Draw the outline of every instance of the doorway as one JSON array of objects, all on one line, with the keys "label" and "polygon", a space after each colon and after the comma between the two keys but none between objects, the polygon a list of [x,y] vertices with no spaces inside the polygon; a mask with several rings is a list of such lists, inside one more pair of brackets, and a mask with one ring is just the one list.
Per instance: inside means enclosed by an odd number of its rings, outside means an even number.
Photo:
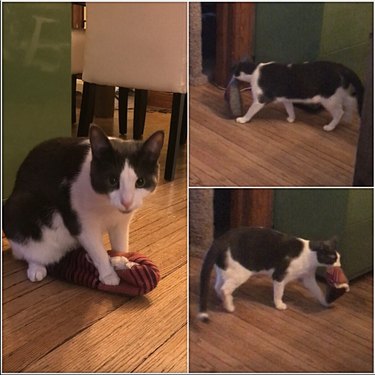
[{"label": "doorway", "polygon": [[232,66],[241,59],[248,58],[252,58],[254,47],[255,6],[254,3],[201,3],[202,19],[202,50],[203,72],[207,75],[209,80],[220,86],[225,87],[230,79]]}]

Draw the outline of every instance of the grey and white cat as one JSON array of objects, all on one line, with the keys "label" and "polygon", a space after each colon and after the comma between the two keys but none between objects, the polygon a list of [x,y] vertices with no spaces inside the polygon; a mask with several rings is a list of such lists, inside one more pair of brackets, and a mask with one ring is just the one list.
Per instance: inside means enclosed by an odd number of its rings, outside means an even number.
[{"label": "grey and white cat", "polygon": [[331,114],[332,120],[324,127],[324,131],[333,131],[341,120],[350,122],[355,112],[361,113],[364,89],[360,80],[354,72],[341,64],[325,61],[317,61],[300,64],[281,64],[273,62],[256,64],[249,62],[241,62],[235,66],[233,77],[238,80],[250,83],[253,96],[253,102],[245,115],[235,120],[240,123],[248,122],[267,104],[271,102],[281,102],[284,106],[288,115],[287,122],[295,122],[295,115],[293,103],[321,105]]},{"label": "grey and white cat", "polygon": [[128,251],[129,224],[135,210],[141,207],[143,200],[156,188],[159,172],[158,159],[163,145],[164,135],[162,131],[156,132],[145,141],[125,141],[114,138],[108,138],[99,127],[91,125],[89,138],[59,138],[43,142],[32,150],[19,168],[13,192],[3,207],[4,231],[10,243],[14,257],[28,261],[27,276],[32,281],[40,281],[47,275],[46,265],[57,262],[69,251],[80,245],[85,248],[98,271],[100,280],[107,285],[118,285],[119,278],[113,268],[102,242],[103,233],[108,232],[113,250]]},{"label": "grey and white cat", "polygon": [[302,279],[304,285],[322,305],[328,306],[325,297],[317,283],[315,275],[318,266],[340,266],[340,255],[337,251],[336,239],[325,241],[310,241],[290,236],[274,230],[262,228],[240,227],[227,232],[213,242],[205,257],[202,267],[200,278],[200,294],[199,319],[208,320],[207,306],[210,276],[214,265],[216,270],[216,278],[215,289],[218,296],[222,301],[224,308],[231,313],[234,309],[232,293],[252,276],[256,274],[266,274],[271,276],[273,281],[273,298],[276,308],[284,311],[287,307],[283,300],[284,288],[290,281]]}]

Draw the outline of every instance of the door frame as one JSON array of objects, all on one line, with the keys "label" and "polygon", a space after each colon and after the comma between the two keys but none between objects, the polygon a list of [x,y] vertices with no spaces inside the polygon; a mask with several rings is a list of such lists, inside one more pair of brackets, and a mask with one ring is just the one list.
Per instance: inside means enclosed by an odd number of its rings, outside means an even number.
[{"label": "door frame", "polygon": [[269,228],[273,228],[273,200],[274,194],[273,189],[233,189],[231,193],[231,201],[230,224],[232,228],[242,226],[259,226]]},{"label": "door frame", "polygon": [[231,69],[235,63],[244,58],[252,58],[254,49],[255,12],[255,3],[218,3],[216,6],[216,64],[214,76],[215,83],[224,87],[228,84],[231,76]]}]

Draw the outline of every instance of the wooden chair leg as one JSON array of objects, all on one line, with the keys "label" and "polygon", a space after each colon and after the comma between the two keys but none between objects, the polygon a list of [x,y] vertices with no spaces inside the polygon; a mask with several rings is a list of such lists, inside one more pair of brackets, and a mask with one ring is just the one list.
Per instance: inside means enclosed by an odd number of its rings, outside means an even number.
[{"label": "wooden chair leg", "polygon": [[121,135],[126,135],[127,133],[128,110],[128,100],[129,88],[119,87],[119,131]]},{"label": "wooden chair leg", "polygon": [[169,137],[165,170],[164,178],[169,181],[174,179],[176,163],[177,153],[179,148],[184,112],[185,98],[186,94],[174,93],[173,96],[172,110],[170,126]]},{"label": "wooden chair leg", "polygon": [[72,90],[71,93],[71,121],[73,125],[76,121],[76,81],[77,77],[74,73],[71,78],[72,78],[71,83]]},{"label": "wooden chair leg", "polygon": [[134,111],[133,130],[133,138],[137,140],[141,139],[144,131],[145,121],[147,109],[147,104],[148,90],[135,89],[134,107]]},{"label": "wooden chair leg", "polygon": [[95,97],[96,85],[92,83],[84,82],[83,88],[82,101],[78,128],[77,135],[79,137],[84,137],[88,136],[89,131],[89,127],[93,120],[94,115]]},{"label": "wooden chair leg", "polygon": [[187,141],[187,93],[185,96],[183,114],[183,120],[182,124],[180,141],[180,145],[185,145]]}]

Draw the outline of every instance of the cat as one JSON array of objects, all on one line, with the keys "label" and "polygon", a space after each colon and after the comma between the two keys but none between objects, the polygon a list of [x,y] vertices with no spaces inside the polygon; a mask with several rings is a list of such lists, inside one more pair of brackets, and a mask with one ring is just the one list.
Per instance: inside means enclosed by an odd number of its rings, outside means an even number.
[{"label": "cat", "polygon": [[250,84],[253,96],[253,102],[245,115],[235,119],[239,123],[245,123],[250,121],[256,113],[262,109],[266,104],[273,102],[282,102],[288,115],[287,121],[291,123],[295,121],[294,103],[315,105],[320,104],[331,114],[332,120],[322,128],[326,131],[333,131],[340,121],[350,122],[356,109],[361,114],[364,90],[361,80],[353,71],[341,64],[327,61],[308,62],[300,64],[282,64],[274,62],[256,64],[246,61],[237,64],[234,68],[233,78]]},{"label": "cat", "polygon": [[98,271],[100,281],[108,285],[118,285],[120,280],[111,264],[102,242],[102,233],[108,230],[112,250],[128,252],[129,223],[135,210],[142,206],[143,201],[156,187],[159,175],[158,159],[164,142],[164,131],[157,131],[145,141],[125,141],[115,138],[108,138],[98,126],[91,125],[88,138],[58,138],[46,141],[32,149],[19,168],[16,178],[14,189],[3,208],[3,226],[4,232],[10,243],[13,254],[16,258],[25,260],[28,264],[27,275],[30,281],[41,281],[47,274],[46,265],[57,262],[69,251],[80,246],[85,248]]},{"label": "cat", "polygon": [[200,278],[200,302],[198,319],[208,320],[207,305],[210,276],[214,264],[216,271],[216,278],[215,289],[218,296],[222,301],[226,311],[233,312],[235,308],[233,302],[232,292],[256,273],[271,275],[273,282],[273,296],[275,307],[280,310],[284,310],[288,307],[283,301],[283,295],[286,284],[297,279],[302,279],[305,286],[318,300],[322,305],[327,306],[326,300],[315,278],[315,273],[318,266],[340,266],[340,255],[337,251],[337,238],[326,241],[310,241],[284,234],[275,230],[258,227],[241,227],[230,230],[214,240],[206,255],[202,266]]}]

